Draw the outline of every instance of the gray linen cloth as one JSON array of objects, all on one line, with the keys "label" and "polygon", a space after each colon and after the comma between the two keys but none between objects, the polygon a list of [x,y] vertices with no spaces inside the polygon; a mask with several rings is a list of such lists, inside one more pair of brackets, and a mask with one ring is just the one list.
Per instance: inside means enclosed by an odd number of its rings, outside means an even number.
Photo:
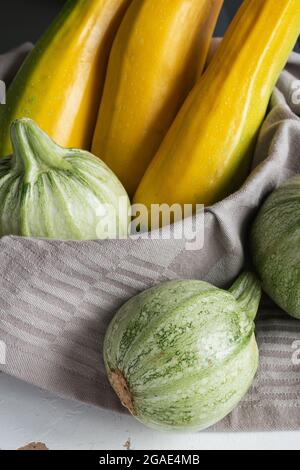
[{"label": "gray linen cloth", "polygon": [[[198,223],[204,222],[204,249],[197,251],[186,250],[185,240],[149,240],[145,239],[110,241],[70,242],[5,237],[0,240],[0,339],[7,344],[6,364],[2,366],[2,371],[60,395],[114,410],[122,409],[107,381],[102,360],[102,343],[107,326],[114,313],[128,298],[144,289],[167,279],[186,278],[199,278],[227,288],[247,263],[246,244],[250,224],[259,206],[268,193],[293,174],[300,171],[300,111],[300,56],[293,53],[273,95],[269,112],[260,133],[255,156],[255,169],[239,191],[218,204],[206,209],[205,214],[198,217]],[[253,386],[238,408],[212,430],[300,430],[300,368],[298,350],[300,346],[300,322],[292,319],[265,298],[257,320],[257,337],[260,348],[260,368]],[[0,57],[0,70],[3,77],[7,75],[7,68],[14,71],[12,54]],[[24,50],[14,52],[18,64]]]}]

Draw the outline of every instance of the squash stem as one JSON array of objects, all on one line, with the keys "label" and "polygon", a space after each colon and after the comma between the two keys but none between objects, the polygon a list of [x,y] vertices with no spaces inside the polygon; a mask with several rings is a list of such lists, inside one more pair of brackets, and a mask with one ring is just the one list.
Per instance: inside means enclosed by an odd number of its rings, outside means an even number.
[{"label": "squash stem", "polygon": [[260,283],[258,279],[253,273],[249,272],[242,273],[229,290],[234,296],[243,309],[247,314],[249,319],[253,321],[257,315],[258,309],[260,303],[262,292]]},{"label": "squash stem", "polygon": [[38,174],[51,168],[66,170],[70,169],[72,165],[63,159],[63,154],[64,150],[59,146],[30,119],[24,118],[13,121],[11,128],[11,138],[13,150],[12,168],[17,172],[24,171],[24,179],[25,183],[34,182]]}]

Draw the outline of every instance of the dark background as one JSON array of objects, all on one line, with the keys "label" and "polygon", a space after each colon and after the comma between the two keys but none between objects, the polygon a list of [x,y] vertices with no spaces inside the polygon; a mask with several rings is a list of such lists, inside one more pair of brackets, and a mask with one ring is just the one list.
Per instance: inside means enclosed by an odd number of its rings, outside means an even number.
[{"label": "dark background", "polygon": [[[0,0],[0,53],[2,53],[10,48],[14,47],[25,41],[30,41],[35,42],[58,12],[66,1],[64,0]],[[217,30],[217,35],[222,35],[230,19],[242,2],[242,0],[225,0],[225,7],[222,13]]]},{"label": "dark background", "polygon": [[[61,8],[66,0],[0,0],[0,54],[16,46],[23,42],[28,41],[34,42],[38,39]],[[225,0],[225,4],[217,28],[216,35],[222,36],[230,20],[243,0]]]}]

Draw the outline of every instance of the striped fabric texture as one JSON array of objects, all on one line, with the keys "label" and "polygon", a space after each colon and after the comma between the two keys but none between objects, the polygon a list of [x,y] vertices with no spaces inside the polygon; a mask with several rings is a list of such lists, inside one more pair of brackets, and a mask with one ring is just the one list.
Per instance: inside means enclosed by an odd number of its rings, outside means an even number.
[{"label": "striped fabric texture", "polygon": [[[60,395],[110,409],[123,411],[106,378],[102,357],[102,345],[107,325],[117,309],[129,298],[139,292],[164,280],[184,278],[197,278],[212,282],[221,287],[227,287],[249,262],[246,248],[250,225],[262,200],[279,184],[300,170],[300,102],[297,84],[300,90],[300,56],[293,53],[273,95],[269,113],[261,130],[256,150],[254,170],[241,189],[225,200],[206,210],[189,224],[204,225],[204,247],[197,251],[186,250],[186,240],[164,239],[164,232],[155,240],[142,239],[72,242],[5,237],[0,240],[0,340],[6,344],[6,364],[1,366],[2,371]],[[300,322],[292,319],[265,297],[257,321],[257,337],[260,349],[260,368],[253,386],[238,408],[211,430],[300,430],[300,352]],[[1,56],[0,70],[4,77],[7,62],[11,68],[11,57]]]}]

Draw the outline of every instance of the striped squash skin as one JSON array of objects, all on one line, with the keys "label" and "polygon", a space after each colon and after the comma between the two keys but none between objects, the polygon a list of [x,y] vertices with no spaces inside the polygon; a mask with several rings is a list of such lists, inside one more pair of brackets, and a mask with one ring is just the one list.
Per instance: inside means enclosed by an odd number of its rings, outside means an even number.
[{"label": "striped squash skin", "polygon": [[[204,282],[187,280],[167,282],[146,291],[131,299],[119,310],[109,326],[104,342],[104,359],[109,379],[122,402],[138,420],[151,427],[168,430],[203,429],[215,423],[227,415],[238,403],[245,394],[253,381],[258,365],[258,351],[254,334],[254,318],[260,298],[260,288],[255,278],[250,274],[244,274],[238,281],[230,293]],[[237,299],[238,287],[244,282],[246,288],[242,290],[240,300]]]},{"label": "striped squash skin", "polygon": [[254,223],[251,236],[251,241],[253,261],[257,271],[262,281],[263,287],[267,294],[283,309],[292,316],[300,319],[300,201],[300,176],[298,175],[287,182],[271,194],[262,207]]},{"label": "striped squash skin", "polygon": [[[18,235],[23,236],[79,240],[103,238],[107,238],[101,227],[101,219],[108,205],[115,210],[116,224],[121,236],[126,236],[129,222],[128,218],[130,203],[126,192],[117,178],[106,165],[96,157],[85,151],[73,149],[64,149],[56,144],[32,121],[28,119],[23,119],[14,122],[12,126],[12,139],[14,151],[13,158],[0,159],[0,235]],[[123,206],[119,206],[122,197]],[[124,213],[120,212],[124,206]]]}]

